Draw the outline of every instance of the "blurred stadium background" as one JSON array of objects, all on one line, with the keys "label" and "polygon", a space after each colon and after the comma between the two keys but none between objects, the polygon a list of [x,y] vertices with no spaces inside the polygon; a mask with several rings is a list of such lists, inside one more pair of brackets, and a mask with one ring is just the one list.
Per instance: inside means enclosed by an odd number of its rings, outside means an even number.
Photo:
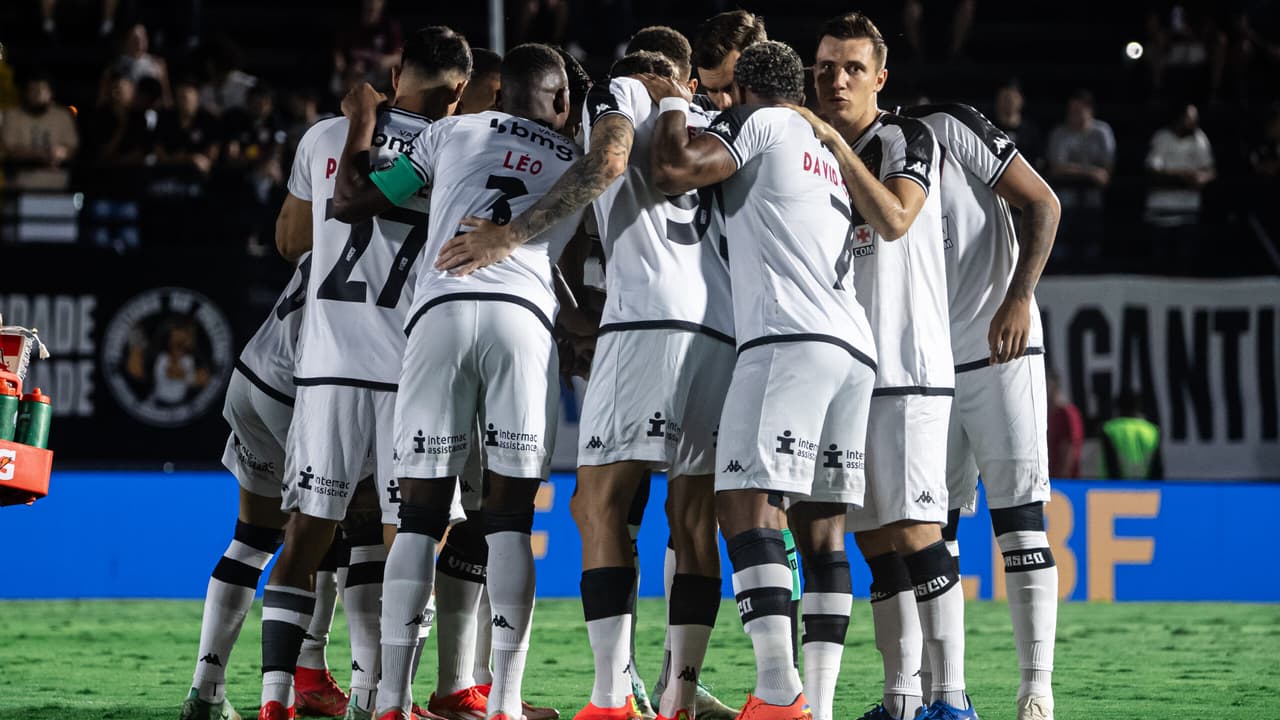
[{"label": "blurred stadium background", "polygon": [[[811,58],[818,19],[839,11],[862,9],[880,24],[889,42],[889,79],[881,107],[956,100],[974,105],[1015,138],[1026,157],[1053,183],[1065,206],[1061,233],[1038,296],[1045,320],[1049,361],[1061,387],[1056,439],[1080,450],[1078,460],[1054,467],[1057,491],[1048,511],[1064,597],[1079,600],[1280,602],[1280,580],[1264,557],[1272,534],[1262,511],[1280,504],[1280,3],[1263,0],[1028,3],[1011,0],[896,1],[554,0],[439,2],[188,0],[11,0],[0,5],[0,309],[5,321],[39,328],[53,358],[35,363],[28,381],[53,397],[55,470],[48,499],[0,510],[0,598],[199,598],[230,527],[237,485],[217,464],[227,432],[219,410],[236,354],[267,312],[290,271],[274,252],[273,228],[294,146],[308,125],[334,112],[346,88],[365,79],[385,87],[403,29],[442,22],[462,31],[478,47],[501,49],[529,39],[560,44],[577,54],[598,79],[636,28],[662,23],[691,34],[698,20],[738,6],[764,15],[769,33]],[[579,388],[565,386],[557,474],[538,501],[539,585],[543,597],[577,597],[579,546],[568,510]],[[1121,479],[1104,470],[1100,439],[1107,421],[1132,412],[1133,405],[1161,430],[1163,471],[1158,477]],[[962,525],[963,569],[969,596],[999,600],[1004,587],[984,509]],[[153,367],[163,353],[189,356],[199,371],[177,399],[158,399]],[[1067,145],[1083,133],[1100,141],[1096,177],[1083,183],[1058,173]],[[641,538],[643,594],[657,597],[665,532],[652,521]],[[0,604],[0,675],[17,659],[6,656],[5,604]],[[658,516],[664,488],[657,482],[649,505]],[[1265,627],[1280,626],[1275,608],[1258,616]],[[867,588],[866,568],[855,567],[855,588]]]}]

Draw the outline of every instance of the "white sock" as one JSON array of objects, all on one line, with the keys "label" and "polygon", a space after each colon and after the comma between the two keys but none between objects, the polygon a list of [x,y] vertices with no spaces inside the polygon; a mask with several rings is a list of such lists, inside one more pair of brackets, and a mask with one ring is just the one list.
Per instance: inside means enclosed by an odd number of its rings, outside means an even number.
[{"label": "white sock", "polygon": [[1058,573],[1046,534],[1042,531],[1012,531],[996,537],[1005,561],[1005,582],[1021,674],[1018,697],[1037,696],[1052,696],[1052,676],[1058,605]]},{"label": "white sock", "polygon": [[[493,655],[493,684],[487,707],[489,717],[501,712],[514,720],[523,716],[522,701],[522,683],[527,657],[534,605],[535,573],[530,533],[510,530],[494,530],[488,522],[497,520],[498,513],[491,512],[486,515],[487,526],[491,531],[486,534],[489,547],[489,572],[487,583],[493,610],[492,631]],[[530,508],[528,522],[532,524]]]},{"label": "white sock", "polygon": [[669,596],[668,626],[667,635],[671,644],[666,673],[667,684],[661,696],[659,711],[665,717],[674,718],[680,709],[688,710],[692,716],[696,706],[698,680],[719,607],[721,582],[719,578],[686,574],[674,576]]},{"label": "white sock", "polygon": [[634,598],[632,594],[635,585],[636,571],[634,567],[606,567],[586,570],[582,573],[580,587],[584,613],[594,662],[594,679],[590,702],[600,708],[618,708],[625,705],[628,696],[632,695],[631,673],[635,672],[631,665],[631,652],[628,641],[631,636],[634,619]]},{"label": "white sock", "polygon": [[212,572],[207,589],[202,618],[200,641],[192,684],[201,699],[220,704],[225,697],[226,671],[231,653],[252,603],[262,571],[279,546],[281,531],[237,522],[233,539]]},{"label": "white sock", "polygon": [[[811,566],[805,564],[806,590],[801,598],[802,610],[803,636],[802,640],[805,696],[809,702],[813,720],[834,720],[834,700],[852,603],[848,561],[843,561],[843,585],[833,588],[815,581]],[[816,591],[808,590],[815,587],[824,588]]]},{"label": "white sock", "polygon": [[294,673],[301,644],[310,621],[315,602],[314,593],[309,590],[287,586],[267,585],[264,591],[262,618],[263,650],[262,658],[263,686],[261,700],[262,706],[274,700],[290,708],[294,702]]},{"label": "white sock", "polygon": [[[637,626],[635,615],[635,608],[638,597],[640,578],[640,565],[637,540],[641,525],[629,522],[628,528],[633,554],[633,565],[636,573],[630,596],[631,617],[628,642],[628,664],[629,684],[634,684],[634,679],[639,679],[643,685],[642,675],[637,664],[635,651]],[[644,495],[647,499],[647,491]]]},{"label": "white sock", "polygon": [[803,690],[799,674],[793,662],[791,623],[792,571],[788,563],[785,545],[779,530],[753,529],[728,539],[729,554],[734,570],[732,582],[745,632],[751,639],[756,662],[757,676],[754,695],[766,703],[785,706],[793,703]]},{"label": "white sock", "polygon": [[871,603],[876,645],[882,655],[884,674],[883,704],[894,718],[914,718],[915,711],[924,704],[922,696],[922,681],[916,674],[916,670],[922,667],[921,653],[923,640],[916,602],[912,590],[908,589]]},{"label": "white sock", "polygon": [[[663,567],[664,585],[665,617],[670,617],[670,603],[672,586],[677,566],[675,554],[670,538],[665,550]],[[672,642],[670,623],[667,623],[664,635],[664,657],[661,671],[655,684],[653,693],[655,698],[663,698],[671,668]]]},{"label": "white sock", "polygon": [[966,708],[964,670],[964,600],[959,578],[958,566],[943,542],[939,542],[904,558],[914,586],[919,619],[925,643],[929,644],[929,655],[933,672],[932,699],[960,709]]},{"label": "white sock", "polygon": [[419,627],[417,645],[415,649],[412,671],[413,678],[416,679],[427,640],[435,624],[436,608],[436,595],[434,591],[429,597],[423,615],[423,621]]},{"label": "white sock", "polygon": [[312,669],[328,669],[326,651],[337,599],[337,578],[336,571],[322,571],[315,572],[315,583],[316,603],[309,628],[302,644],[297,666]]},{"label": "white sock", "polygon": [[[927,708],[932,702],[932,668],[927,645],[921,642],[921,656],[919,677],[923,703]],[[944,530],[944,539],[948,551],[956,561],[958,567],[960,555],[959,541],[946,539],[947,532]],[[948,522],[959,520],[955,514],[959,511],[952,510]]]},{"label": "white sock", "polygon": [[438,664],[437,695],[442,698],[475,685],[472,674],[476,659],[476,640],[484,575],[478,575],[462,579],[439,564],[436,581]]},{"label": "white sock", "polygon": [[[434,556],[438,539],[426,534],[405,531],[402,527],[394,542],[385,564],[381,619],[381,654],[382,676],[377,685],[378,709],[380,714],[396,707],[408,712],[412,703],[412,682],[414,658],[418,644],[420,628],[425,619],[425,609],[430,596],[434,577]],[[353,567],[355,563],[355,551],[353,547]]]},{"label": "white sock", "polygon": [[380,648],[380,622],[382,597],[384,590],[383,579],[389,554],[379,537],[376,544],[352,545],[343,599],[350,636],[352,663],[350,689],[371,690],[376,688],[381,667]]},{"label": "white sock", "polygon": [[475,648],[475,665],[472,671],[473,680],[476,685],[491,685],[493,681],[491,662],[492,652],[492,626],[491,621],[493,614],[487,586],[481,592],[479,607],[477,613],[477,622]]}]

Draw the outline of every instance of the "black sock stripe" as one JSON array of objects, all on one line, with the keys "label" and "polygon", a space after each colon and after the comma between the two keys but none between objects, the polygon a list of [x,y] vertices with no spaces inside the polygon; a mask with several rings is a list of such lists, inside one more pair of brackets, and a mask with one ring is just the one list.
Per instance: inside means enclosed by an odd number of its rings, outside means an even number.
[{"label": "black sock stripe", "polygon": [[901,555],[895,551],[870,558],[867,561],[872,577],[872,582],[870,587],[871,601],[876,602],[887,599],[900,592],[913,590],[913,585],[909,571]]},{"label": "black sock stripe", "polygon": [[535,509],[531,508],[508,512],[490,510],[486,511],[484,517],[484,532],[486,536],[501,532],[514,532],[531,535]]},{"label": "black sock stripe", "polygon": [[263,553],[273,554],[277,551],[283,539],[283,530],[253,525],[237,520],[233,537],[237,541]]},{"label": "black sock stripe", "polygon": [[432,538],[438,542],[442,539],[448,527],[450,519],[450,513],[446,510],[423,507],[402,502],[398,512],[400,521],[399,532],[424,535]]},{"label": "black sock stripe", "polygon": [[805,592],[830,592],[852,594],[852,587],[849,563],[845,551],[819,554],[807,559],[803,565],[805,586]]},{"label": "black sock stripe", "polygon": [[813,642],[825,642],[844,645],[850,620],[849,615],[811,614],[806,614],[802,616],[803,632],[802,644]]},{"label": "black sock stripe", "polygon": [[745,624],[757,619],[772,615],[785,617],[793,616],[792,605],[792,594],[789,589],[766,587],[746,590],[737,594],[735,598],[741,620]]},{"label": "black sock stripe", "polygon": [[735,571],[766,564],[777,564],[789,567],[786,549],[782,534],[779,530],[767,529],[753,529],[741,533],[729,539],[726,544],[731,562]]},{"label": "black sock stripe", "polygon": [[268,589],[264,591],[263,607],[279,608],[302,614],[309,615],[313,613],[315,604],[314,598],[277,590]]},{"label": "black sock stripe", "polygon": [[262,672],[285,672],[294,674],[300,649],[306,633],[305,628],[283,621],[265,620],[262,624],[263,639],[262,644]]},{"label": "black sock stripe", "polygon": [[484,584],[487,577],[487,562],[480,561],[466,553],[459,552],[448,543],[438,557],[436,565],[437,572],[463,581]]},{"label": "black sock stripe", "polygon": [[997,537],[1010,532],[1021,531],[1044,532],[1045,526],[1042,501],[1009,508],[992,509],[990,513],[993,531]]},{"label": "black sock stripe", "polygon": [[1042,548],[1032,548],[1003,552],[1005,573],[1025,572],[1051,568],[1056,565],[1051,548],[1044,547]]},{"label": "black sock stripe", "polygon": [[359,586],[381,584],[383,580],[385,568],[385,561],[380,560],[350,564],[345,582],[347,589]]},{"label": "black sock stripe", "polygon": [[718,578],[688,574],[676,574],[673,579],[668,610],[668,625],[698,625],[714,627],[719,608],[722,580]]},{"label": "black sock stripe", "polygon": [[940,541],[921,550],[904,557],[914,589],[914,593],[918,602],[928,601],[945,593],[959,584],[958,565],[947,549],[944,541]]},{"label": "black sock stripe", "polygon": [[634,596],[632,592],[636,581],[637,573],[635,567],[606,567],[583,571],[580,584],[583,606],[584,619],[588,622],[605,618],[634,613]]},{"label": "black sock stripe", "polygon": [[225,583],[255,590],[262,574],[262,569],[225,556],[219,560],[211,574],[213,578]]}]

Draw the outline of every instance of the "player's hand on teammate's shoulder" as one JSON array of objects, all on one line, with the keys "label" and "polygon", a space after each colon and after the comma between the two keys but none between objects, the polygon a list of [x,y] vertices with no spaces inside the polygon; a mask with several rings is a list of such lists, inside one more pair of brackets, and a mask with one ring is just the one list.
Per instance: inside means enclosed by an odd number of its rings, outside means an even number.
[{"label": "player's hand on teammate's shoulder", "polygon": [[692,94],[686,86],[679,83],[672,79],[649,73],[641,73],[630,77],[639,81],[644,85],[654,103],[660,103],[662,99],[673,97],[680,97],[687,101],[692,101]]},{"label": "player's hand on teammate's shoulder", "polygon": [[832,150],[842,144],[846,144],[842,136],[829,124],[810,109],[800,105],[786,104],[786,107],[796,112],[810,124],[818,140]]},{"label": "player's hand on teammate's shoulder", "polygon": [[993,318],[989,329],[988,338],[992,364],[1000,364],[1009,362],[1022,356],[1028,346],[1031,319],[1030,300],[1015,297],[1007,297],[1001,304]]},{"label": "player's hand on teammate's shoulder", "polygon": [[386,96],[373,88],[369,83],[365,82],[352,87],[341,102],[341,110],[344,116],[349,119],[353,119],[375,115],[380,104],[386,102]]},{"label": "player's hand on teammate's shoulder", "polygon": [[497,224],[487,219],[476,217],[466,217],[460,222],[461,226],[473,229],[469,232],[460,233],[445,243],[435,264],[436,270],[444,270],[455,276],[465,276],[479,269],[506,259],[521,243],[516,241],[511,232],[509,226]]}]

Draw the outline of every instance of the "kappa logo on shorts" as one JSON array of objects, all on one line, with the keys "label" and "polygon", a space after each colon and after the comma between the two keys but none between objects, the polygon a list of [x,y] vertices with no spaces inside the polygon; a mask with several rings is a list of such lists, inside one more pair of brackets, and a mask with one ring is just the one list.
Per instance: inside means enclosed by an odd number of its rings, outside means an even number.
[{"label": "kappa logo on shorts", "polygon": [[413,439],[414,449],[414,453],[419,454],[425,454],[426,450],[425,443],[426,445],[426,438],[422,430],[419,429]]},{"label": "kappa logo on shorts", "polygon": [[727,473],[732,473],[743,472],[744,468],[738,460],[734,459],[729,461],[724,470]]},{"label": "kappa logo on shorts", "polygon": [[931,494],[927,491],[922,491],[921,493],[915,500],[916,503],[929,504],[933,504],[935,501]]},{"label": "kappa logo on shorts", "polygon": [[664,428],[667,422],[662,416],[660,412],[655,412],[653,419],[648,420],[651,429],[645,434],[649,437],[664,437],[665,433]]},{"label": "kappa logo on shorts", "polygon": [[402,502],[399,495],[400,489],[395,479],[392,479],[387,486],[388,498],[388,502],[398,504]]},{"label": "kappa logo on shorts", "polygon": [[588,442],[585,447],[588,449],[603,449],[605,445],[598,436],[592,436]]},{"label": "kappa logo on shorts", "polygon": [[312,488],[311,482],[315,475],[312,471],[312,466],[307,464],[305,470],[299,472],[299,481],[298,486],[300,489],[311,490]]},{"label": "kappa logo on shorts", "polygon": [[775,437],[778,443],[775,453],[788,454],[794,454],[794,445],[796,438],[792,437],[792,431],[786,430],[783,435]]},{"label": "kappa logo on shorts", "polygon": [[845,453],[838,449],[837,444],[831,444],[828,450],[822,452],[825,458],[823,468],[842,468],[841,456]]},{"label": "kappa logo on shorts", "polygon": [[489,423],[485,432],[485,445],[494,447],[498,446],[498,433],[493,423]]}]

